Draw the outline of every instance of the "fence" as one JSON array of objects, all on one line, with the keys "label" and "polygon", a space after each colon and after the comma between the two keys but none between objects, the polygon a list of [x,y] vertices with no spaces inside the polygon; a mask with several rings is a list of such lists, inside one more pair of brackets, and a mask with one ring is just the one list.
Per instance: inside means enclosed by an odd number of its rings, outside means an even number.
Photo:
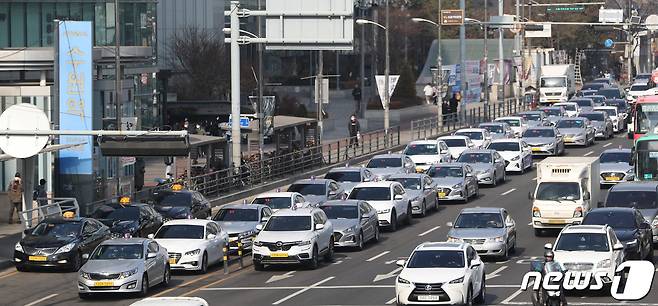
[{"label": "fence", "polygon": [[524,103],[518,105],[516,98],[506,99],[505,103],[490,104],[485,107],[484,105],[468,110],[464,113],[444,114],[442,118],[443,124],[439,128],[438,120],[438,116],[430,117],[411,121],[411,136],[412,140],[424,139],[438,136],[438,135],[459,129],[479,125],[477,124],[490,121],[496,118],[511,115],[529,109],[528,105]]},{"label": "fence", "polygon": [[37,204],[36,208],[21,211],[19,214],[20,222],[27,228],[38,223],[45,218],[53,216],[62,216],[64,212],[68,211],[73,212],[75,216],[79,216],[79,206],[76,198],[38,198],[34,200],[38,203],[51,203],[52,204],[41,205]]}]

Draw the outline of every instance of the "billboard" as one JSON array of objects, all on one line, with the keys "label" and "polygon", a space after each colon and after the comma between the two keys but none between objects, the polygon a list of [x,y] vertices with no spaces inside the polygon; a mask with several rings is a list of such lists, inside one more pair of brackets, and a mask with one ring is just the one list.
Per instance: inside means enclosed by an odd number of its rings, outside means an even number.
[{"label": "billboard", "polygon": [[[92,33],[92,23],[87,21],[60,21],[58,27],[58,38],[56,63],[57,67],[56,83],[58,87],[59,117],[60,130],[92,130]],[[61,135],[59,144],[86,144],[59,151],[59,174],[92,174],[92,154],[93,144],[91,136],[83,136]]]}]

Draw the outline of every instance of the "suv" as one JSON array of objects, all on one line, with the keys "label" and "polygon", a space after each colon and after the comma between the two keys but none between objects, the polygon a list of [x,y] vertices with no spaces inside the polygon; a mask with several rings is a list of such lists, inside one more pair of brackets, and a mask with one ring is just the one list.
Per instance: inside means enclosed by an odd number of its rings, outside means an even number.
[{"label": "suv", "polygon": [[353,188],[348,198],[356,200],[364,200],[377,210],[380,227],[381,226],[389,227],[390,230],[395,231],[403,220],[405,224],[410,224],[412,213],[412,204],[403,186],[399,182],[385,181],[373,182],[362,183]]},{"label": "suv", "polygon": [[268,206],[272,211],[276,211],[282,209],[290,208],[294,206],[300,207],[308,205],[308,201],[301,194],[297,192],[269,192],[267,193],[259,194],[252,200],[251,204],[259,204]]},{"label": "suv", "polygon": [[473,247],[465,243],[433,242],[426,242],[416,247],[413,251],[408,260],[399,260],[395,263],[403,268],[396,280],[395,288],[396,294],[397,305],[422,304],[453,304],[472,305],[474,301],[478,303],[484,303],[485,297],[485,269],[484,264]]},{"label": "suv", "polygon": [[253,242],[252,255],[254,269],[258,271],[263,270],[265,265],[276,265],[305,264],[312,269],[316,269],[319,264],[319,257],[324,256],[325,261],[331,261],[333,257],[334,247],[333,227],[322,209],[309,207],[301,208],[281,209],[272,215],[264,226],[259,224],[256,229],[260,231]]},{"label": "suv", "polygon": [[309,204],[316,206],[321,204],[329,200],[335,200],[340,198],[344,193],[343,189],[336,181],[329,179],[317,179],[313,176],[312,178],[299,180],[290,185],[287,191],[290,192],[297,192],[304,196],[304,197]]},{"label": "suv", "polygon": [[612,227],[605,225],[574,225],[565,227],[558,236],[554,245],[549,243],[545,245],[545,249],[552,249],[554,253],[554,257],[555,261],[563,265],[566,270],[589,272],[595,274],[599,272],[604,272],[608,275],[603,278],[604,283],[609,284],[611,283],[617,267],[620,264],[625,260],[624,255],[624,246],[618,239]]},{"label": "suv", "polygon": [[627,257],[639,260],[645,260],[653,261],[652,234],[650,223],[646,221],[639,210],[632,208],[612,207],[610,208],[596,208],[588,213],[583,220],[582,225],[608,225],[612,227],[619,240],[624,244]]}]

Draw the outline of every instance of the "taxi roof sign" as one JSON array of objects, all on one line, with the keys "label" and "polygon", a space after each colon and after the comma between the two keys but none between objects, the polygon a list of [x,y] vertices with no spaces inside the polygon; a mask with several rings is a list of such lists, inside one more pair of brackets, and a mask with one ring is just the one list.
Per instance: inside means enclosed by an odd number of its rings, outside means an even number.
[{"label": "taxi roof sign", "polygon": [[129,204],[130,202],[130,198],[128,197],[123,196],[125,197],[121,197],[119,201],[120,204]]},{"label": "taxi roof sign", "polygon": [[75,213],[71,211],[68,211],[63,213],[63,218],[67,218],[68,219],[73,218],[75,217]]},{"label": "taxi roof sign", "polygon": [[183,186],[180,184],[176,184],[172,185],[171,189],[174,191],[179,191],[183,190]]}]

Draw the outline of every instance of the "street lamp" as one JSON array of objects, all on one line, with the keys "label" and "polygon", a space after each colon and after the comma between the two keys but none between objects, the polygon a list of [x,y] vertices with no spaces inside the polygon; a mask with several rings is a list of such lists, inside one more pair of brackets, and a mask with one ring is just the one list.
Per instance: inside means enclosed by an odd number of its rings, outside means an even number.
[{"label": "street lamp", "polygon": [[[388,137],[390,125],[389,113],[390,105],[389,79],[390,69],[389,39],[389,33],[388,28],[378,23],[369,20],[363,19],[357,19],[355,22],[356,24],[363,25],[369,24],[377,26],[385,31],[385,65],[384,88],[384,126],[386,137]],[[388,4],[387,7],[387,17],[386,19],[388,24]]]},{"label": "street lamp", "polygon": [[437,124],[440,130],[443,126],[443,109],[442,111],[443,103],[443,95],[442,91],[443,87],[442,72],[442,67],[441,44],[441,26],[439,23],[423,18],[416,18],[418,17],[410,19],[416,23],[425,23],[433,25],[437,28],[437,86],[438,90],[437,94],[438,98],[437,107]]}]

